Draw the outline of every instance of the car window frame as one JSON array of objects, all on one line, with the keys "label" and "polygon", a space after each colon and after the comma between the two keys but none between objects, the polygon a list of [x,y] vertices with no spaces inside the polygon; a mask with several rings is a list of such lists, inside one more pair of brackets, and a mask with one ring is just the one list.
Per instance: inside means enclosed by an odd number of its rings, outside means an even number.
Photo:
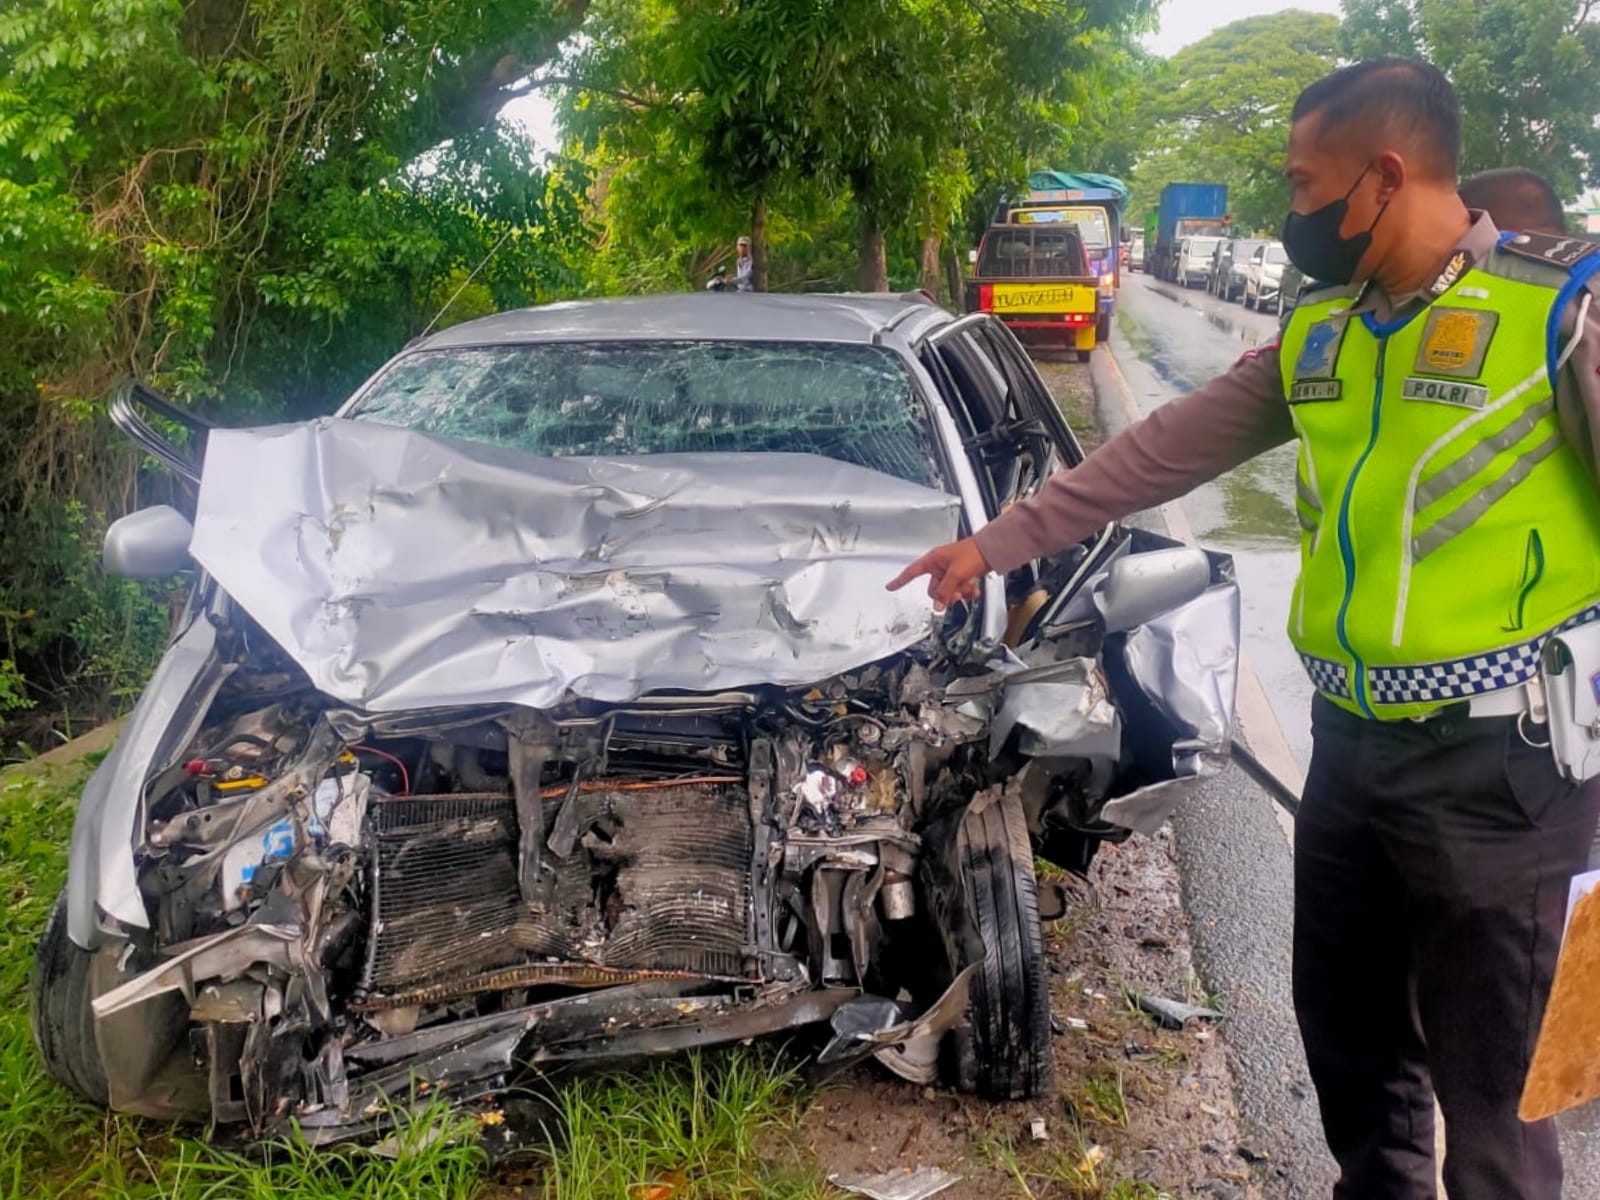
[{"label": "car window frame", "polygon": [[[934,332],[918,349],[919,358],[940,389],[945,402],[954,415],[963,440],[961,448],[979,482],[986,517],[991,520],[1003,510],[1005,488],[988,463],[982,462],[976,455],[978,441],[1009,418],[1004,377],[996,366],[963,337],[976,322],[964,317]],[[971,314],[981,319],[987,314]]]},{"label": "car window frame", "polygon": [[[975,446],[964,446],[975,473],[979,475],[987,514],[991,520],[1012,503],[1036,493],[1056,470],[1077,467],[1086,457],[1054,399],[1012,331],[991,314],[975,312],[935,331],[919,349],[932,376],[955,393],[946,397],[947,404],[966,413],[963,436],[975,440],[995,426],[993,420],[980,429],[971,420],[969,403],[960,393],[961,381],[949,367],[949,358],[962,365],[964,374],[972,375],[970,359],[975,355],[991,388],[997,379],[1003,382],[1006,391],[998,397],[1001,420],[1012,423],[1036,421],[1044,428],[1042,452],[1032,455],[1038,460],[1031,471],[1022,471],[1005,490],[987,464],[975,460]],[[1021,450],[1018,459],[1028,456],[1028,450]]]}]

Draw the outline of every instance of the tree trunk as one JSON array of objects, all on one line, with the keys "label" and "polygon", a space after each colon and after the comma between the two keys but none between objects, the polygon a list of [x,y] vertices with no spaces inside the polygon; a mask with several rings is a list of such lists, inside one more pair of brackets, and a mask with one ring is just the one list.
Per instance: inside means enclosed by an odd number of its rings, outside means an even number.
[{"label": "tree trunk", "polygon": [[937,234],[923,238],[921,254],[920,286],[937,302],[940,296],[941,284],[940,255],[942,240]]},{"label": "tree trunk", "polygon": [[965,311],[966,297],[965,278],[960,251],[956,242],[952,241],[947,247],[948,252],[944,259],[950,296],[949,308],[958,313]]},{"label": "tree trunk", "polygon": [[876,219],[863,209],[861,216],[858,255],[858,289],[867,292],[882,292],[888,290],[885,234]]},{"label": "tree trunk", "polygon": [[762,293],[768,291],[769,277],[769,267],[766,222],[766,204],[764,195],[758,193],[752,204],[751,219],[752,286],[755,292]]}]

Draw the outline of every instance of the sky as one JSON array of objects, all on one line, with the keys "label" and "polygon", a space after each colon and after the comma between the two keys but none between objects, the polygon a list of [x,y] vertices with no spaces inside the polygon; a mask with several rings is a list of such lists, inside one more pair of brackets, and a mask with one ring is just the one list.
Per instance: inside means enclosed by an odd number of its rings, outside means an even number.
[{"label": "sky", "polygon": [[1165,0],[1160,9],[1158,32],[1143,39],[1145,47],[1159,56],[1168,57],[1183,47],[1201,39],[1221,26],[1246,17],[1297,9],[1341,15],[1340,0],[1204,0]]}]

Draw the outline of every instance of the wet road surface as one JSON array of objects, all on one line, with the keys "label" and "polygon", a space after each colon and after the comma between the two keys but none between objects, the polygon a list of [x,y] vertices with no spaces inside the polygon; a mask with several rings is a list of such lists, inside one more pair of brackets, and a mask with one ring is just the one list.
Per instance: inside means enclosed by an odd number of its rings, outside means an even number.
[{"label": "wet road surface", "polygon": [[[1291,593],[1298,565],[1298,525],[1293,509],[1295,457],[1290,445],[1261,456],[1196,491],[1181,502],[1198,542],[1234,556],[1243,595],[1242,627],[1245,653],[1273,705],[1284,737],[1302,772],[1309,761],[1311,687],[1286,635]],[[1223,373],[1246,351],[1271,342],[1277,336],[1278,318],[1140,274],[1129,274],[1119,291],[1113,349],[1138,405],[1146,413]]]}]

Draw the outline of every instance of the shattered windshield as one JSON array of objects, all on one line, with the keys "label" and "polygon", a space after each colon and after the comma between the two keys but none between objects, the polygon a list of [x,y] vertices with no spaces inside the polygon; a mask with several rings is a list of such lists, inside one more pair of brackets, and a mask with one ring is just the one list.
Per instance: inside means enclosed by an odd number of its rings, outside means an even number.
[{"label": "shattered windshield", "polygon": [[882,348],[850,345],[729,341],[534,343],[421,351],[401,359],[347,415],[442,436],[510,447],[542,457],[609,456],[693,452],[797,452],[841,460],[924,485],[941,487],[929,423],[906,368],[894,354]]}]

